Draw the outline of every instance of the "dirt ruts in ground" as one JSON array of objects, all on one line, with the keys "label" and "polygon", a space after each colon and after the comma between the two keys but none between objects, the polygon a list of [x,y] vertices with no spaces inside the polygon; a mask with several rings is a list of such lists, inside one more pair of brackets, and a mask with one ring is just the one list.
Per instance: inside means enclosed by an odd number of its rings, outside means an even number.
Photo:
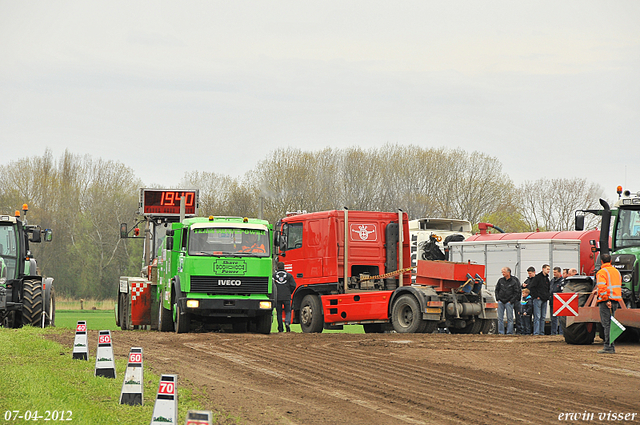
[{"label": "dirt ruts in ground", "polygon": [[[205,408],[220,411],[247,424],[491,424],[521,423],[526,424],[557,423],[561,413],[595,413],[593,423],[598,423],[598,414],[610,412],[640,413],[640,345],[618,345],[616,356],[596,355],[600,345],[584,346],[568,346],[560,336],[518,336],[419,334],[276,334],[269,335],[214,333],[179,334],[142,331],[112,331],[115,355],[126,357],[131,347],[139,346],[144,348],[145,366],[157,373],[175,373],[179,375],[179,385],[185,385],[204,395]],[[73,344],[72,330],[56,339],[68,346]],[[89,341],[97,340],[97,332],[90,332]],[[561,423],[587,423],[583,421],[563,421]],[[639,414],[634,422],[640,423]]]}]

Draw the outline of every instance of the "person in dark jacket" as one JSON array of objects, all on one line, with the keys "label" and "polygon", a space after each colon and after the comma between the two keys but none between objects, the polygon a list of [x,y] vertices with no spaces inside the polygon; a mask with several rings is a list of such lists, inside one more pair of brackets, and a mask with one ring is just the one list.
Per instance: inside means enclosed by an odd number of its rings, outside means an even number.
[{"label": "person in dark jacket", "polygon": [[522,298],[520,302],[518,313],[520,317],[520,322],[523,328],[521,333],[524,335],[531,335],[532,331],[532,317],[533,307],[529,289],[525,288],[522,291]]},{"label": "person in dark jacket", "polygon": [[554,267],[553,272],[553,277],[550,281],[550,289],[549,310],[551,313],[551,335],[562,335],[563,333],[561,326],[559,326],[558,317],[553,315],[554,307],[554,294],[563,292],[564,284],[564,280],[562,276],[562,269],[559,267]]},{"label": "person in dark jacket", "polygon": [[520,283],[517,277],[511,275],[511,270],[508,266],[501,269],[503,277],[498,280],[495,289],[495,295],[498,302],[498,330],[499,334],[505,334],[504,319],[505,310],[507,317],[507,334],[514,334],[514,307],[520,298]]},{"label": "person in dark jacket", "polygon": [[537,274],[528,287],[531,296],[533,300],[533,335],[544,335],[547,306],[547,302],[549,299],[549,277],[550,265],[544,264],[541,272]]},{"label": "person in dark jacket", "polygon": [[276,310],[278,325],[278,331],[279,333],[283,332],[282,314],[284,306],[286,331],[290,333],[291,313],[291,294],[295,291],[296,285],[295,281],[292,275],[284,270],[284,262],[277,262],[277,270],[273,276],[273,280],[276,292]]}]

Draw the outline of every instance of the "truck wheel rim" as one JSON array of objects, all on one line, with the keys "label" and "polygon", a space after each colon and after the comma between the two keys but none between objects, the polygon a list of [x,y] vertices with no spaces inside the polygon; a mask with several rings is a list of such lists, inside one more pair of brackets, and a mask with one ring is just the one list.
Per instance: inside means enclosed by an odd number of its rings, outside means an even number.
[{"label": "truck wheel rim", "polygon": [[306,325],[310,324],[312,320],[313,312],[311,307],[307,305],[302,308],[301,313],[301,321]]},{"label": "truck wheel rim", "polygon": [[406,327],[410,326],[413,321],[413,310],[408,306],[406,306],[401,309],[399,316],[399,320],[400,324],[404,327]]}]

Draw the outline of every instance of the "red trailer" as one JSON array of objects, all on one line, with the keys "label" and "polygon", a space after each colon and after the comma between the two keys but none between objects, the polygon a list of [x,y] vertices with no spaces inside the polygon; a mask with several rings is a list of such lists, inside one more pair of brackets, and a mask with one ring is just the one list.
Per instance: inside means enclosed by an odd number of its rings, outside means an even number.
[{"label": "red trailer", "polygon": [[297,286],[292,297],[294,323],[300,323],[304,332],[321,332],[324,328],[339,329],[344,325],[363,324],[366,332],[380,332],[391,326],[398,332],[431,332],[444,325],[454,332],[478,333],[489,329],[492,320],[497,318],[495,299],[483,289],[484,266],[457,263],[420,261],[418,265],[418,282],[411,286],[410,240],[406,213],[351,211],[345,210],[290,215],[278,222],[276,235],[280,261],[285,262],[285,269],[294,275]]}]

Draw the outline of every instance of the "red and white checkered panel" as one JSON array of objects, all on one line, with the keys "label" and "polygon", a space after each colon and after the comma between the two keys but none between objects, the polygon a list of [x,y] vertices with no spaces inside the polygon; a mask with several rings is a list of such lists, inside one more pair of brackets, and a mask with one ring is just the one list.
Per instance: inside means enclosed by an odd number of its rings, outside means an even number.
[{"label": "red and white checkered panel", "polygon": [[148,287],[148,282],[144,282],[134,281],[135,282],[131,282],[131,297],[132,301],[135,301]]}]

